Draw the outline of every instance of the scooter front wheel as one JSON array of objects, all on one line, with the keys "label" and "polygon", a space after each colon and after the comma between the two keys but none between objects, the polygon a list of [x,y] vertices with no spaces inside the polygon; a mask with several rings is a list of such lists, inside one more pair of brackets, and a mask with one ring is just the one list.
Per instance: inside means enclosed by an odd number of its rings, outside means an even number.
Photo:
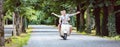
[{"label": "scooter front wheel", "polygon": [[64,38],[62,39],[66,40],[67,38],[67,33],[64,33]]}]

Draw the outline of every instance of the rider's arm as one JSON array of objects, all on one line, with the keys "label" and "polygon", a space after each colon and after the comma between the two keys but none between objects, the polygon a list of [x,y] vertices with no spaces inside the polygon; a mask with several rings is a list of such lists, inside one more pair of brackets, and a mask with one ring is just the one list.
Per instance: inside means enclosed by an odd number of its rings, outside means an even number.
[{"label": "rider's arm", "polygon": [[71,14],[69,14],[69,16],[73,16],[80,13],[79,10],[78,12]]},{"label": "rider's arm", "polygon": [[61,16],[54,13],[51,13],[57,17],[59,17]]}]

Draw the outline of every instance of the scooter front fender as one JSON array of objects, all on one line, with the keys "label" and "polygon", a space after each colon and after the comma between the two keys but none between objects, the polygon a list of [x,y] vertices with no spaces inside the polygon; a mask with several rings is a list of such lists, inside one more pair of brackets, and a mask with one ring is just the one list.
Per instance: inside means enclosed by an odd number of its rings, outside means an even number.
[{"label": "scooter front fender", "polygon": [[63,35],[65,33],[69,33],[69,31],[70,25],[66,24],[62,24],[61,27],[61,34]]}]

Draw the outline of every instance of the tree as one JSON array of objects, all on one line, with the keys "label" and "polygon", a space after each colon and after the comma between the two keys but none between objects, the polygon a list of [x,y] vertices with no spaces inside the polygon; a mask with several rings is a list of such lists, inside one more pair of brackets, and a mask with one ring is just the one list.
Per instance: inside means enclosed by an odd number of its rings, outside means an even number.
[{"label": "tree", "polygon": [[[76,27],[77,27],[77,31],[81,31],[79,30],[80,28],[80,14],[77,14],[76,18],[77,22]],[[77,11],[80,11],[80,5],[77,6]]]},{"label": "tree", "polygon": [[109,7],[108,10],[109,8],[108,12],[109,10],[108,22],[108,26],[109,36],[116,36],[117,34],[116,30],[115,26],[116,28],[115,21],[115,15],[114,11],[115,13],[114,8],[116,0],[111,0],[108,2],[112,3],[107,7]]},{"label": "tree", "polygon": [[94,5],[93,11],[93,15],[95,16],[95,23],[96,31],[96,35],[101,35],[100,28],[100,9],[102,9],[98,6],[99,2],[98,0],[93,0],[96,1],[92,4]]},{"label": "tree", "polygon": [[108,36],[109,35],[108,32],[108,25],[107,27],[108,19],[108,15],[109,17],[108,12],[108,6],[107,5],[108,1],[104,0],[102,1],[104,1],[103,4],[103,8],[102,6],[103,13],[102,24],[102,28],[101,32],[102,36]]},{"label": "tree", "polygon": [[5,41],[4,34],[4,28],[3,15],[3,0],[0,0],[0,47],[4,47],[5,45],[4,39]]},{"label": "tree", "polygon": [[116,19],[115,18],[116,22],[116,28],[117,34],[120,34],[120,20],[119,22],[120,18],[120,5],[116,6],[115,7],[115,11],[119,11],[116,13],[115,12],[115,17]]},{"label": "tree", "polygon": [[91,13],[91,5],[93,4],[90,4],[86,11],[85,16],[86,14],[86,30],[85,28],[86,33],[91,33],[92,27],[91,28],[92,24],[95,24],[91,22],[95,20],[90,20],[92,19],[91,15],[90,11]]},{"label": "tree", "polygon": [[81,31],[80,32],[84,31],[85,27],[85,24],[84,13],[87,8],[88,4],[88,1],[84,0],[75,0],[77,1],[72,1],[75,3],[77,7],[77,11],[78,11],[82,12],[76,16],[76,20],[77,22],[76,27],[77,25],[77,31]]},{"label": "tree", "polygon": [[[19,17],[18,17],[19,13],[18,13],[18,9],[20,8],[18,7],[20,5],[20,1],[19,0],[6,0],[4,1],[4,5],[3,6],[5,12],[9,10],[11,11],[12,14],[15,16],[13,17],[14,20],[13,22],[14,24],[13,26],[14,26],[14,31],[13,31],[13,35],[18,35],[19,36],[20,35],[18,31],[18,25],[19,25],[19,22],[17,22],[19,19],[18,19]],[[12,13],[12,12],[14,12]],[[14,13],[14,14],[13,13]]]}]

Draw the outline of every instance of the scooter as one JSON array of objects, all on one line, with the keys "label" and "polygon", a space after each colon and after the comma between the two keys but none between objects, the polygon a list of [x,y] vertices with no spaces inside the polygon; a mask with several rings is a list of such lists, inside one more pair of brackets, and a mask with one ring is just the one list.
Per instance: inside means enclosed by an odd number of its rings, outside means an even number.
[{"label": "scooter", "polygon": [[69,32],[70,30],[70,25],[68,24],[62,24],[61,27],[61,34],[63,39],[66,40]]}]

